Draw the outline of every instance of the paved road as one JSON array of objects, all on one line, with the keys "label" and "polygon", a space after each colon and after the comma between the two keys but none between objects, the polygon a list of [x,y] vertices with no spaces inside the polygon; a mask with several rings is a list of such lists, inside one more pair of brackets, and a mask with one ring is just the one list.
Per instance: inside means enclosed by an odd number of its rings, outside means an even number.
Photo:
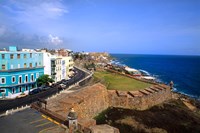
[{"label": "paved road", "polygon": [[[15,108],[22,106],[25,106],[27,104],[29,105],[31,103],[37,101],[38,98],[46,98],[52,95],[57,93],[59,90],[56,88],[52,88],[45,91],[44,91],[40,93],[33,95],[27,96],[23,98],[10,100],[0,100],[0,113],[4,113],[5,111],[10,109]],[[77,72],[77,74],[71,79],[69,81],[66,89],[71,85],[72,85],[87,76],[87,73],[84,72],[79,69],[75,68],[75,69]]]},{"label": "paved road", "polygon": [[45,116],[36,111],[37,110],[31,109],[27,109],[20,112],[16,112],[15,114],[6,116],[7,117],[1,117],[0,120],[0,133],[45,133],[56,128],[63,130],[57,122],[53,121]]}]

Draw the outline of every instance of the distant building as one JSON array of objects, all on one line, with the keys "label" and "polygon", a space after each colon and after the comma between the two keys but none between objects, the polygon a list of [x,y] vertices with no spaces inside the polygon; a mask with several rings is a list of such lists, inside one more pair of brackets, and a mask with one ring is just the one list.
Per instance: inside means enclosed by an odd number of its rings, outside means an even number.
[{"label": "distant building", "polygon": [[22,93],[28,93],[32,88],[36,87],[36,80],[39,76],[44,74],[43,57],[43,53],[41,52],[36,52],[33,50],[28,50],[28,49],[21,51],[17,51],[17,48],[13,46],[10,46],[8,51],[0,51],[0,97],[10,98],[14,98]]},{"label": "distant building", "polygon": [[69,57],[63,57],[64,61],[65,59],[66,73],[67,75],[65,76],[69,77],[73,75],[74,66],[74,62],[72,56],[67,56]]},{"label": "distant building", "polygon": [[49,61],[51,61],[51,75],[50,75],[53,80],[56,81],[56,60],[57,59],[53,58]]},{"label": "distant building", "polygon": [[66,79],[67,78],[66,65],[64,58],[65,57],[54,55],[52,55],[52,54],[45,51],[41,51],[43,52],[44,68],[44,74],[46,74],[50,76],[55,82],[57,82],[63,79]]},{"label": "distant building", "polygon": [[55,70],[56,74],[55,77],[55,82],[57,82],[62,80],[62,68],[61,70],[62,64],[62,58],[57,58],[55,59],[56,63],[55,61],[56,66]]},{"label": "distant building", "polygon": [[54,57],[56,58],[51,58],[51,78],[56,82],[61,81],[63,79],[67,79],[68,77],[67,78],[66,64],[65,60],[61,57]]},{"label": "distant building", "polygon": [[69,56],[69,54],[67,50],[63,49],[60,49],[56,52],[58,52],[58,56],[65,56],[63,57],[68,56]]},{"label": "distant building", "polygon": [[42,51],[43,55],[43,59],[44,69],[44,74],[46,74],[50,76],[51,76],[51,63],[52,55],[49,53],[45,51]]}]

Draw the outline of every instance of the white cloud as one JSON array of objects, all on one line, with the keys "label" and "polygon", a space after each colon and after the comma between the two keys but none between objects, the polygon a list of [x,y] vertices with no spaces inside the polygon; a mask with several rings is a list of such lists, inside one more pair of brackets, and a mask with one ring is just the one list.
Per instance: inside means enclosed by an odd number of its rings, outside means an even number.
[{"label": "white cloud", "polygon": [[4,25],[0,25],[0,48],[9,46],[10,45],[15,45],[20,47],[18,48],[43,48],[41,47],[52,48],[63,47],[66,42],[66,39],[64,38],[61,39],[60,37],[51,35],[51,33],[48,37],[48,35],[39,36],[41,35],[29,34],[23,34],[19,32]]},{"label": "white cloud", "polygon": [[49,19],[54,19],[59,17],[69,12],[64,4],[59,0],[36,0],[38,1],[22,0],[18,1],[10,0],[6,5],[2,5],[3,8],[9,12],[15,15],[16,20],[23,22],[24,21],[31,21]]},{"label": "white cloud", "polygon": [[54,36],[50,34],[49,37],[49,42],[54,45],[59,45],[63,43],[63,39],[62,41],[58,36]]}]

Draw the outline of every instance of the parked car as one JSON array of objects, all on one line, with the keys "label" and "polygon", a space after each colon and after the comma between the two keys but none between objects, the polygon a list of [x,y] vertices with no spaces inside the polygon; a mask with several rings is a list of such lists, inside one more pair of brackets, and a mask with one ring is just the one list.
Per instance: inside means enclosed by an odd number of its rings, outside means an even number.
[{"label": "parked car", "polygon": [[62,83],[66,81],[66,79],[62,79],[61,81]]},{"label": "parked car", "polygon": [[68,81],[66,81],[62,83],[65,85],[68,85]]},{"label": "parked car", "polygon": [[60,85],[62,89],[66,88],[66,85],[64,84],[60,84]]},{"label": "parked car", "polygon": [[22,93],[15,98],[22,98],[28,95],[24,93]]},{"label": "parked car", "polygon": [[37,88],[38,89],[31,90],[29,93],[29,95],[33,95],[38,93],[41,92],[41,89]]},{"label": "parked car", "polygon": [[63,82],[59,81],[58,80],[57,84],[61,84]]},{"label": "parked car", "polygon": [[68,85],[69,79],[65,79],[62,83],[63,84]]},{"label": "parked car", "polygon": [[43,85],[39,87],[38,87],[41,91],[45,91],[51,88],[48,86]]}]

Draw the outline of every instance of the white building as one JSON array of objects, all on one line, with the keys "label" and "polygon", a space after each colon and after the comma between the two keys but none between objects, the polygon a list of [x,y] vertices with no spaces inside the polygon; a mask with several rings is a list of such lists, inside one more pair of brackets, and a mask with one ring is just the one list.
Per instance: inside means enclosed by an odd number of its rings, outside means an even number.
[{"label": "white building", "polygon": [[52,55],[49,53],[43,50],[42,49],[43,54],[44,68],[44,74],[50,75],[51,78],[54,79],[55,82],[61,81],[63,79],[67,79],[73,74],[73,70],[72,72],[74,65],[73,58],[70,56],[64,57],[62,56]]},{"label": "white building", "polygon": [[74,63],[72,56],[67,56],[69,57],[63,57],[64,61],[65,59],[66,73],[67,75],[65,76],[69,77],[73,75]]},{"label": "white building", "polygon": [[66,64],[66,62],[64,58],[62,58],[61,61],[61,70],[62,72],[61,77],[62,79],[66,79],[67,77]]},{"label": "white building", "polygon": [[46,74],[50,76],[51,76],[51,61],[52,55],[50,53],[44,52],[43,51],[43,55],[44,69],[44,74]]}]

